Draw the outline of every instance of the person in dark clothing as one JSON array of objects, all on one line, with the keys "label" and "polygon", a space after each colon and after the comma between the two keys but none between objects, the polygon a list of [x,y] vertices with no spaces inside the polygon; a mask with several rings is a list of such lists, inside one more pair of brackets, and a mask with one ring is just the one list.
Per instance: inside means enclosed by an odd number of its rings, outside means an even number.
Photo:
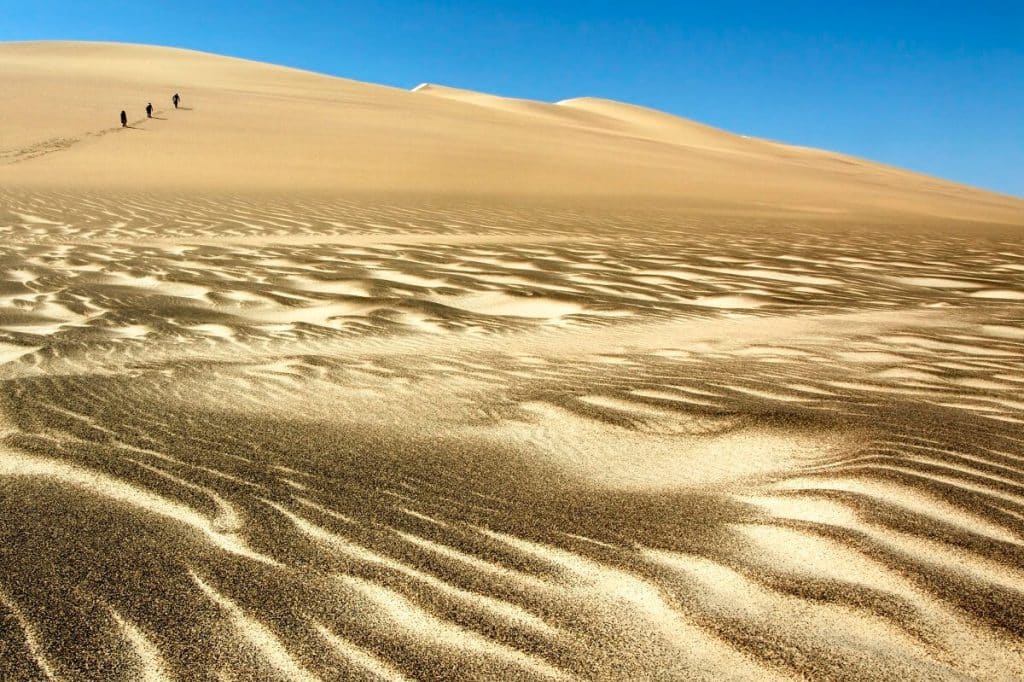
[{"label": "person in dark clothing", "polygon": [[152,118],[153,107],[151,103],[147,103],[146,109],[147,118]]},{"label": "person in dark clothing", "polygon": [[127,116],[126,111],[122,110],[120,114],[120,118],[122,126],[123,127],[127,127]]},{"label": "person in dark clothing", "polygon": [[172,98],[173,106],[174,104],[175,109],[177,109],[179,104],[180,98],[179,94],[175,93]]}]

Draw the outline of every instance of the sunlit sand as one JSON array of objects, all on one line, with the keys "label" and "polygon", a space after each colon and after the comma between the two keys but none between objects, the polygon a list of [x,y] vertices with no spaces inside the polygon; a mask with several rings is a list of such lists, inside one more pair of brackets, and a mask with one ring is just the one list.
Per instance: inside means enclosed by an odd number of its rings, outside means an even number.
[{"label": "sunlit sand", "polygon": [[[410,92],[193,52],[141,46],[41,43],[0,45],[0,347],[0,678],[7,679],[935,679],[1017,679],[1024,661],[1024,202],[838,154],[752,139],[638,107],[584,97],[547,105],[428,85]],[[155,120],[138,115],[147,100],[156,103]],[[132,128],[121,129],[116,115],[126,107]]]}]

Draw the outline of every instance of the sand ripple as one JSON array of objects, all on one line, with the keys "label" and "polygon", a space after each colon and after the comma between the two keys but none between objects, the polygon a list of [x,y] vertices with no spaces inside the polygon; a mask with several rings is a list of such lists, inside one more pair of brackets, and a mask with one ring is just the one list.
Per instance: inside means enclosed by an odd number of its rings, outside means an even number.
[{"label": "sand ripple", "polygon": [[335,201],[80,196],[2,192],[0,202],[0,673],[4,679],[532,679],[1015,678],[1024,667],[1024,290],[1024,258],[1014,237],[765,230],[664,216],[603,216],[556,211],[394,206]]}]

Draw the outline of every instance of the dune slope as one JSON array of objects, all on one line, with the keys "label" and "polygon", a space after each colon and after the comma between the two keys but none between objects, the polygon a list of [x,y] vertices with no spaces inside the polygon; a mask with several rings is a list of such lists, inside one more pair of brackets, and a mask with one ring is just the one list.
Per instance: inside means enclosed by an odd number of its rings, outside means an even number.
[{"label": "dune slope", "polygon": [[[71,186],[113,189],[310,192],[327,191],[589,199],[654,200],[695,210],[836,213],[854,218],[894,215],[1024,224],[1023,202],[838,155],[749,139],[655,111],[603,100],[579,99],[553,104],[506,99],[429,85],[410,92],[235,59],[166,48],[102,44],[16,43],[0,45],[0,84],[9,99],[0,127],[0,180],[4,185]],[[121,109],[128,109],[134,128],[120,131],[116,117]],[[169,99],[174,92],[182,92],[185,110],[172,110]],[[145,103],[154,102],[158,120],[144,120]]]}]

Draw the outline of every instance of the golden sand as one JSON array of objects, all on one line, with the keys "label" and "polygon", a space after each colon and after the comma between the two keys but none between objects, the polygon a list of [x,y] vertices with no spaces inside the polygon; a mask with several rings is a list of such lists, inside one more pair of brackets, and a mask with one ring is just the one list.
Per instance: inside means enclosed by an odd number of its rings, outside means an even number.
[{"label": "golden sand", "polygon": [[122,45],[43,43],[0,45],[0,342],[0,679],[384,679],[1020,679],[1024,656],[1024,202],[844,156],[750,139],[650,110],[591,98],[546,105],[427,85],[410,92],[182,50]]}]

